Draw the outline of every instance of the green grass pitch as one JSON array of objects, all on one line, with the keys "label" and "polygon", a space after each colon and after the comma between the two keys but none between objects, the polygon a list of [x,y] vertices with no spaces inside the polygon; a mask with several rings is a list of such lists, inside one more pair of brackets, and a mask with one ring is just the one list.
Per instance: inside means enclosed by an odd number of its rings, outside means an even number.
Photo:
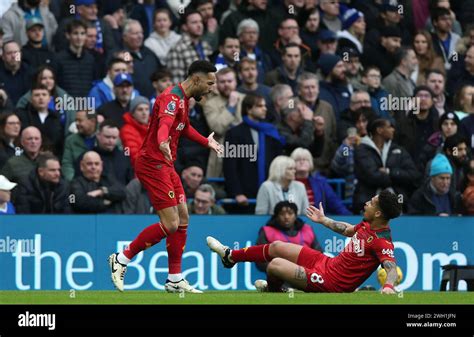
[{"label": "green grass pitch", "polygon": [[182,304],[204,304],[208,305],[217,304],[253,304],[257,305],[266,304],[396,304],[474,304],[474,292],[404,292],[398,295],[382,295],[375,291],[364,291],[352,293],[337,294],[319,293],[304,293],[300,292],[288,293],[259,293],[255,291],[208,291],[203,294],[170,294],[163,291],[127,291],[123,293],[116,291],[77,291],[73,292],[65,291],[0,291],[0,304],[95,304]]}]

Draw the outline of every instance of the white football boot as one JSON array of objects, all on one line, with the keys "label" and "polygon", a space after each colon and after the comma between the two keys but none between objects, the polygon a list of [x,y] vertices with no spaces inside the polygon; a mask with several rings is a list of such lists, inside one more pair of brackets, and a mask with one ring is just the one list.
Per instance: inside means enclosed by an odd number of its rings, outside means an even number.
[{"label": "white football boot", "polygon": [[199,294],[204,293],[200,290],[196,289],[190,285],[188,281],[184,279],[183,279],[178,282],[172,282],[168,280],[166,280],[165,286],[165,290],[170,293],[179,293],[183,292],[190,293]]},{"label": "white football boot", "polygon": [[124,276],[127,269],[127,266],[118,262],[117,257],[118,253],[114,253],[108,257],[108,260],[111,271],[111,278],[114,285],[119,291],[123,292],[124,290]]},{"label": "white football boot", "polygon": [[230,261],[230,259],[231,249],[227,246],[225,246],[222,244],[216,239],[210,236],[208,236],[206,240],[207,240],[207,244],[211,250],[217,253],[221,258],[221,260],[225,268],[232,268],[235,264],[236,263]]}]

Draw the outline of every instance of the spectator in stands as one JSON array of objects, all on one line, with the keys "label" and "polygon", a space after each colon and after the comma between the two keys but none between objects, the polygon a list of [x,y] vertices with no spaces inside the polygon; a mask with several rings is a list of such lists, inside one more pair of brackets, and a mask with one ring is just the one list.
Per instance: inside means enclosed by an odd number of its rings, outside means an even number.
[{"label": "spectator in stands", "polygon": [[57,29],[57,23],[54,15],[50,12],[49,7],[40,5],[41,0],[19,0],[18,3],[12,3],[11,7],[3,14],[1,22],[1,27],[4,33],[3,40],[6,41],[15,41],[18,45],[22,46],[27,43],[27,38],[25,30],[26,21],[28,17],[37,18],[43,21],[45,28],[45,44],[51,48],[52,46],[52,39]]},{"label": "spectator in stands", "polygon": [[442,152],[444,143],[447,138],[456,134],[460,128],[460,121],[456,114],[452,112],[447,112],[441,116],[439,120],[439,131],[434,132],[428,139],[421,152],[417,164],[419,171],[422,172],[429,171],[429,164],[427,167],[427,163],[438,153]]},{"label": "spectator in stands", "polygon": [[413,45],[413,49],[415,53],[418,60],[418,67],[416,71],[412,74],[412,78],[417,85],[421,85],[426,83],[427,75],[428,71],[435,70],[439,72],[443,75],[447,74],[446,73],[442,57],[438,56],[433,46],[433,43],[431,35],[429,32],[421,30],[416,33],[414,37]]},{"label": "spectator in stands", "polygon": [[454,97],[454,104],[453,102],[455,112],[459,119],[462,120],[469,115],[474,113],[474,85],[463,85],[459,90]]},{"label": "spectator in stands", "polygon": [[204,177],[204,169],[200,165],[200,163],[196,162],[191,162],[181,171],[181,179],[183,186],[184,191],[187,198],[193,198],[196,191],[198,187],[202,184]]},{"label": "spectator in stands", "polygon": [[271,70],[271,60],[267,53],[266,53],[260,48],[258,44],[260,29],[256,21],[250,18],[242,20],[238,25],[237,30],[237,35],[239,39],[241,55],[240,56],[241,60],[247,57],[256,61],[258,74],[257,81],[259,83],[263,83],[267,72]]},{"label": "spectator in stands", "polygon": [[466,167],[464,187],[462,196],[462,200],[464,212],[464,214],[469,215],[474,215],[474,158],[468,163],[470,164]]},{"label": "spectator in stands", "polygon": [[124,8],[120,2],[116,2],[110,1],[104,4],[103,13],[104,14],[103,19],[109,26],[111,30],[115,46],[117,47],[121,46],[122,35],[123,33],[123,28],[127,15]]},{"label": "spectator in stands", "polygon": [[369,129],[369,135],[362,138],[361,143],[355,150],[355,173],[357,181],[353,199],[353,210],[356,215],[364,208],[364,204],[369,200],[371,195],[375,195],[381,190],[388,188],[392,189],[397,195],[401,195],[404,201],[408,199],[415,187],[420,175],[412,159],[406,150],[392,141],[395,130],[390,121],[383,119],[377,119],[370,124]]},{"label": "spectator in stands", "polygon": [[456,46],[461,38],[459,35],[452,31],[453,23],[453,19],[451,15],[451,10],[444,8],[434,8],[431,13],[431,19],[433,24],[434,30],[432,34],[433,42],[434,49],[439,56],[443,58],[444,65],[446,70],[449,70],[451,68],[450,59],[455,51]]},{"label": "spectator in stands", "polygon": [[333,107],[337,122],[340,118],[340,116],[343,111],[348,108],[350,100],[350,94],[343,60],[338,55],[328,54],[322,54],[319,60],[319,64],[323,78],[320,82],[320,98],[325,101],[326,101]]},{"label": "spectator in stands", "polygon": [[430,167],[430,179],[425,182],[419,189],[415,191],[410,200],[408,206],[408,214],[415,215],[447,216],[456,214],[458,210],[458,206],[455,197],[454,190],[450,188],[451,178],[453,171],[448,159],[442,154],[437,154],[433,160]]},{"label": "spectator in stands", "polygon": [[101,50],[97,50],[96,46],[97,40],[97,34],[98,36],[97,28],[95,24],[88,23],[86,31],[86,38],[84,46],[84,49],[93,56],[97,72],[96,77],[104,77],[106,74],[106,57],[105,53]]},{"label": "spectator in stands", "polygon": [[121,147],[118,146],[120,130],[117,124],[112,120],[104,120],[100,125],[96,135],[97,145],[92,149],[99,154],[102,160],[104,174],[108,176],[113,176],[114,180],[125,186],[133,179],[134,175],[129,156],[125,154]]},{"label": "spectator in stands", "polygon": [[[103,105],[115,99],[114,86],[113,82],[117,75],[127,73],[127,65],[122,59],[118,58],[112,58],[108,64],[108,68],[106,77],[95,85],[91,90],[87,96],[95,98],[95,108],[97,109]],[[138,91],[134,89],[132,93],[132,99],[139,95]]]},{"label": "spectator in stands", "polygon": [[347,10],[343,15],[342,22],[342,30],[337,32],[339,48],[345,48],[343,47],[351,48],[357,50],[359,54],[363,53],[364,40],[366,32],[366,25],[363,13],[353,8]]},{"label": "spectator in stands", "polygon": [[14,206],[12,202],[11,201],[11,192],[17,185],[17,184],[9,181],[5,176],[1,175],[0,176],[0,215],[11,215],[16,214],[16,211]]},{"label": "spectator in stands", "polygon": [[7,93],[3,88],[4,87],[3,83],[0,83],[0,115],[14,110],[14,106]]},{"label": "spectator in stands", "polygon": [[349,108],[342,112],[337,128],[337,140],[339,144],[347,137],[349,128],[354,127],[359,130],[359,134],[363,137],[367,135],[367,127],[369,122],[375,119],[376,113],[372,110],[370,97],[368,93],[363,91],[359,91],[352,93]]},{"label": "spectator in stands", "polygon": [[130,104],[134,90],[134,82],[131,75],[127,73],[120,73],[115,76],[113,83],[113,91],[115,99],[102,105],[97,111],[98,114],[104,116],[104,119],[111,119],[121,128],[125,122],[123,117],[125,113],[130,111]]},{"label": "spectator in stands", "polygon": [[461,121],[461,129],[464,136],[465,136],[469,143],[471,148],[472,152],[474,152],[474,113],[471,113]]},{"label": "spectator in stands", "polygon": [[311,73],[305,72],[299,77],[298,84],[298,97],[313,113],[313,123],[316,131],[315,137],[320,137],[321,135],[319,128],[319,124],[323,123],[324,127],[321,131],[324,136],[324,142],[321,155],[316,160],[316,168],[320,171],[327,173],[329,168],[330,163],[334,155],[337,145],[336,122],[332,106],[319,98],[319,83],[316,75]]},{"label": "spectator in stands", "polygon": [[274,42],[272,51],[269,54],[272,63],[271,64],[272,68],[279,68],[283,64],[288,64],[283,59],[286,53],[286,47],[290,45],[290,44],[294,47],[298,47],[300,51],[301,64],[308,66],[308,63],[311,59],[311,48],[303,43],[299,35],[299,27],[297,22],[294,17],[287,17],[280,22],[278,30],[278,38]]},{"label": "spectator in stands", "polygon": [[68,136],[65,141],[64,151],[62,161],[62,172],[64,177],[69,181],[73,179],[75,175],[75,164],[77,159],[86,151],[90,151],[96,144],[96,132],[98,123],[96,114],[85,110],[79,110],[76,115],[76,124],[78,132]]},{"label": "spectator in stands", "polygon": [[60,51],[57,56],[58,74],[62,74],[58,78],[58,85],[72,96],[77,97],[83,97],[87,95],[91,88],[93,82],[96,78],[96,69],[94,57],[84,49],[87,25],[82,21],[75,19],[67,25],[66,35],[69,45],[66,49]]},{"label": "spectator in stands", "polygon": [[56,112],[48,108],[51,97],[48,88],[44,84],[34,85],[31,91],[31,103],[24,109],[17,110],[18,117],[20,118],[23,129],[32,125],[41,131],[44,150],[51,151],[58,156],[62,154],[64,142],[64,131],[60,119],[60,115]]},{"label": "spectator in stands", "polygon": [[[38,68],[33,76],[33,80],[32,82],[33,86],[43,85],[47,87],[51,98],[48,105],[48,109],[52,110],[59,114],[61,123],[65,132],[65,136],[69,135],[72,132],[76,131],[74,123],[76,111],[68,106],[67,102],[71,102],[73,98],[64,90],[57,85],[56,76],[52,67],[48,65],[43,65]],[[31,89],[26,94],[21,97],[17,103],[16,108],[19,109],[26,109],[29,104],[31,104]],[[62,104],[55,104],[57,103],[64,103]]]},{"label": "spectator in stands", "polygon": [[70,189],[72,196],[69,200],[75,213],[121,213],[121,202],[126,198],[125,188],[111,177],[104,174],[103,169],[103,164],[99,154],[93,151],[89,151],[84,154],[80,164],[81,175],[73,179]]},{"label": "spectator in stands", "polygon": [[213,61],[217,70],[219,70],[226,67],[230,67],[237,71],[237,67],[239,59],[240,51],[240,43],[237,37],[225,37],[219,45],[219,52]]},{"label": "spectator in stands", "polygon": [[202,39],[204,30],[201,14],[195,10],[186,10],[182,18],[182,26],[181,26],[183,33],[181,39],[177,42],[175,46],[170,49],[166,64],[173,75],[173,83],[177,84],[185,79],[186,72],[192,62],[199,59],[202,60],[209,60],[209,58],[213,52],[212,49],[208,43]]},{"label": "spectator in stands", "polygon": [[414,51],[411,47],[402,47],[397,54],[398,61],[397,66],[388,76],[383,79],[382,83],[386,90],[395,98],[404,98],[413,96],[413,93],[416,85],[411,76],[418,66],[418,60]]},{"label": "spectator in stands", "polygon": [[[244,95],[236,91],[237,85],[236,74],[232,68],[223,68],[216,74],[217,80],[217,87],[218,93],[207,100],[203,107],[203,111],[210,129],[215,133],[215,138],[217,142],[222,143],[225,137],[226,132],[233,126],[240,124],[242,121],[241,108]],[[215,152],[211,151],[209,156],[208,165],[206,172],[208,177],[218,177],[222,175],[222,158],[218,158]]]},{"label": "spectator in stands", "polygon": [[373,66],[368,66],[363,71],[361,80],[362,84],[366,86],[363,90],[367,91],[370,96],[371,106],[374,111],[378,117],[393,120],[393,118],[390,111],[383,106],[383,102],[388,102],[388,98],[389,94],[386,90],[382,88],[381,83],[381,75],[380,71],[377,67]]},{"label": "spectator in stands", "polygon": [[317,57],[316,57],[312,59],[316,61],[318,60],[320,55],[325,54],[336,54],[337,48],[338,48],[338,44],[337,35],[333,32],[329,30],[321,30],[318,36],[318,38],[316,42],[318,50],[318,52]]},{"label": "spectator in stands", "polygon": [[49,65],[55,68],[56,66],[55,57],[54,53],[43,44],[44,36],[44,24],[42,20],[36,17],[34,17],[26,21],[26,33],[28,40],[26,44],[22,48],[22,53],[23,61],[32,69],[36,69],[42,65]]},{"label": "spectator in stands", "polygon": [[144,96],[138,96],[130,102],[130,112],[125,113],[123,116],[124,120],[124,124],[120,131],[120,137],[126,156],[129,156],[132,167],[134,167],[135,160],[139,152],[146,135],[148,127],[148,123],[150,115],[150,103]]},{"label": "spectator in stands", "polygon": [[308,11],[305,11],[306,13],[302,15],[302,29],[300,33],[301,38],[303,43],[308,46],[311,50],[311,57],[314,63],[317,59],[319,52],[317,42],[319,38],[320,30],[320,14],[319,9],[316,7]]},{"label": "spectator in stands", "polygon": [[291,153],[291,158],[295,160],[296,166],[296,180],[304,184],[308,198],[309,204],[318,207],[321,203],[327,214],[344,215],[352,215],[343,204],[339,196],[338,197],[328,183],[327,179],[318,172],[314,170],[313,158],[311,154],[307,149],[297,148]]},{"label": "spectator in stands", "polygon": [[282,64],[270,72],[266,73],[264,84],[271,87],[277,84],[288,84],[292,88],[293,92],[296,92],[297,86],[297,81],[299,76],[303,70],[302,61],[302,57],[300,48],[297,44],[293,43],[289,43],[283,47],[282,60]]},{"label": "spectator in stands", "polygon": [[455,66],[452,67],[448,73],[447,88],[448,93],[452,96],[463,86],[468,85],[474,86],[474,44],[466,52],[464,60],[460,62],[454,62]]},{"label": "spectator in stands", "polygon": [[337,54],[343,58],[344,60],[345,71],[347,79],[349,91],[352,93],[355,91],[365,89],[361,81],[362,65],[360,61],[360,53],[356,49],[347,47],[342,48],[338,49]]},{"label": "spectator in stands", "polygon": [[304,184],[295,180],[296,164],[292,158],[285,156],[278,156],[271,163],[269,171],[269,178],[260,187],[257,194],[256,207],[255,214],[272,214],[277,203],[281,201],[289,201],[295,203],[299,212],[298,214],[303,214],[309,205],[308,198]]},{"label": "spectator in stands", "polygon": [[157,70],[150,75],[150,80],[155,90],[155,92],[152,96],[150,102],[151,100],[151,105],[153,106],[155,102],[157,97],[168,87],[172,85],[172,75],[170,71],[166,68],[162,68],[158,70]]},{"label": "spectator in stands", "polygon": [[[272,88],[258,82],[259,73],[258,72],[257,61],[248,57],[243,57],[238,64],[238,75],[241,85],[236,89],[241,93],[246,94],[251,94],[263,96],[265,100],[267,107],[271,105],[271,92]],[[276,117],[272,114],[267,114],[266,121],[273,122]]]},{"label": "spectator in stands", "polygon": [[8,159],[16,155],[20,150],[20,138],[21,122],[19,118],[16,114],[12,113],[6,113],[1,115],[0,116],[0,171]]},{"label": "spectator in stands", "polygon": [[211,185],[207,184],[201,184],[196,190],[194,194],[192,202],[188,202],[188,208],[189,214],[210,215],[222,215],[226,214],[225,210],[220,206],[215,204],[215,193],[214,189]]},{"label": "spectator in stands", "polygon": [[272,123],[277,125],[282,122],[282,114],[283,109],[289,106],[291,100],[294,95],[293,91],[289,85],[285,84],[277,84],[271,88],[270,96],[272,103],[271,107],[270,114],[274,116],[270,119],[273,119]]},{"label": "spectator in stands", "polygon": [[[282,149],[285,141],[283,137],[279,134],[277,128],[272,124],[265,122],[267,110],[264,97],[250,94],[243,99],[242,106],[242,110],[243,122],[229,130],[226,134],[224,145],[229,148],[243,145],[248,148],[248,154],[244,159],[241,155],[239,158],[230,157],[224,157],[224,173],[226,189],[228,196],[235,198],[238,204],[244,206],[248,205],[248,199],[255,199],[259,187],[267,178],[267,173],[273,159],[282,153]],[[245,177],[241,174],[245,171]]]},{"label": "spectator in stands", "polygon": [[28,175],[36,166],[36,160],[41,150],[42,144],[41,132],[35,127],[26,127],[21,133],[21,137],[20,142],[24,152],[16,154],[7,160],[0,173],[13,182],[19,182],[24,177]]},{"label": "spectator in stands", "polygon": [[454,135],[447,137],[444,143],[443,148],[443,153],[448,159],[451,165],[453,172],[451,178],[451,186],[456,190],[456,196],[462,193],[462,189],[465,178],[465,168],[469,163],[470,157],[468,154],[468,147],[466,139],[460,134],[454,134]]},{"label": "spectator in stands", "polygon": [[[276,241],[289,242],[311,248],[323,252],[312,227],[304,222],[301,218],[297,217],[298,212],[298,208],[295,203],[287,201],[281,201],[276,204],[272,216],[264,226],[260,228],[256,244],[261,245],[268,244]],[[268,263],[256,263],[257,268],[261,271],[265,273]]]},{"label": "spectator in stands", "polygon": [[168,9],[164,8],[156,10],[154,14],[154,22],[153,27],[154,31],[150,35],[145,41],[145,46],[155,53],[159,60],[162,65],[166,66],[167,62],[167,57],[169,52],[171,48],[175,46],[177,42],[181,39],[181,35],[177,34],[174,30],[171,30],[172,25],[171,14]]},{"label": "spectator in stands", "polygon": [[375,66],[380,69],[383,78],[389,75],[399,63],[397,61],[397,53],[401,46],[401,32],[399,28],[395,26],[386,26],[381,31],[380,39],[374,46],[366,45],[362,59],[363,66]]},{"label": "spectator in stands", "polygon": [[[153,31],[154,27],[154,12],[161,9],[165,8],[170,11],[171,9],[168,3],[171,1],[166,1],[144,0],[145,1],[135,2],[130,12],[129,16],[131,19],[138,20],[143,29],[143,34],[145,38],[148,38]],[[174,14],[171,20],[174,21],[176,20],[175,15],[182,14],[182,10],[189,4],[190,0],[184,2],[176,3],[178,8],[172,8],[175,9]]]},{"label": "spectator in stands", "polygon": [[[450,0],[435,0],[431,2],[430,7],[430,12],[433,12],[435,8],[445,8],[449,10],[451,15],[452,21],[452,31],[459,35],[462,35],[462,28],[460,22],[456,19],[456,15],[451,8]],[[425,29],[429,31],[433,31],[434,29],[431,17],[428,17],[426,24]]]},{"label": "spectator in stands", "polygon": [[134,84],[139,93],[147,97],[151,97],[153,93],[153,87],[149,78],[149,74],[150,72],[162,67],[160,61],[150,49],[143,45],[143,30],[139,22],[135,20],[130,19],[125,22],[125,25],[123,31],[123,43],[125,50],[129,52],[133,59],[133,78]]},{"label": "spectator in stands", "polygon": [[321,20],[321,28],[328,29],[336,33],[342,30],[342,20],[340,14],[340,6],[339,1],[329,0],[320,0]]},{"label": "spectator in stands", "polygon": [[403,112],[399,113],[396,117],[396,130],[395,141],[409,152],[415,162],[418,162],[420,153],[430,136],[436,131],[438,131],[439,123],[439,115],[434,107],[433,94],[427,86],[420,86],[415,89],[414,95],[417,100],[417,103],[414,109],[410,110],[406,116]]},{"label": "spectator in stands", "polygon": [[0,84],[4,89],[14,105],[15,105],[21,96],[28,91],[31,79],[30,78],[30,70],[28,66],[22,62],[22,54],[19,45],[13,41],[6,41],[3,45],[2,62],[0,65]]},{"label": "spectator in stands", "polygon": [[129,182],[125,189],[126,197],[122,204],[122,209],[124,214],[152,214],[156,213],[151,203],[147,192],[138,179],[139,178],[135,178]]},{"label": "spectator in stands", "polygon": [[434,103],[435,107],[440,115],[440,116],[444,114],[448,110],[452,111],[451,105],[446,96],[445,92],[446,78],[443,72],[434,69],[428,71],[426,77],[426,84],[432,91],[434,95]]},{"label": "spectator in stands", "polygon": [[209,42],[208,43],[214,51],[218,48],[219,27],[216,19],[214,16],[214,0],[192,0],[191,5],[202,15],[204,30],[203,41]]},{"label": "spectator in stands", "polygon": [[69,196],[69,184],[61,176],[61,166],[58,158],[47,152],[40,154],[37,159],[37,168],[31,171],[29,175],[22,180],[15,192],[16,197],[15,199],[16,211],[20,214],[61,214],[70,213],[71,209],[68,198]]},{"label": "spectator in stands", "polygon": [[97,27],[97,34],[96,50],[103,53],[114,50],[116,47],[113,33],[109,25],[105,20],[98,17],[98,9],[96,0],[74,0],[75,10],[76,15],[72,16],[66,17],[61,21],[55,37],[54,47],[58,51],[68,49],[68,41],[66,40],[67,36],[68,28],[72,21],[80,19],[86,25],[91,24]]}]

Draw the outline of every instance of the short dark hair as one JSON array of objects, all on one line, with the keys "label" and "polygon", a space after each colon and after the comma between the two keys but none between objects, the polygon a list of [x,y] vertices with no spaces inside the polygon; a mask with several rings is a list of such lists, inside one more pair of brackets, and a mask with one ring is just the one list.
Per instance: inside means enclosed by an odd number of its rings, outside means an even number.
[{"label": "short dark hair", "polygon": [[150,77],[150,81],[153,82],[158,81],[162,79],[167,77],[171,79],[172,78],[172,74],[170,70],[167,68],[161,68],[152,73]]},{"label": "short dark hair", "polygon": [[83,27],[85,31],[86,29],[87,31],[88,26],[86,22],[80,19],[74,19],[66,25],[66,31],[69,35],[70,34],[74,31],[73,30],[79,27]]},{"label": "short dark hair", "polygon": [[385,189],[379,193],[378,198],[378,206],[382,213],[384,219],[389,220],[399,217],[402,211],[402,204],[398,200],[398,198],[396,194],[387,189]]},{"label": "short dark hair", "polygon": [[381,73],[380,68],[374,65],[370,65],[366,67],[365,67],[362,72],[362,76],[365,77],[367,77],[369,72],[372,70],[375,70],[379,72],[380,73]]},{"label": "short dark hair", "polygon": [[187,24],[187,21],[188,17],[194,14],[197,14],[201,16],[202,19],[202,17],[199,11],[198,11],[192,7],[188,6],[184,12],[181,19],[181,25],[183,25]]},{"label": "short dark hair", "polygon": [[263,96],[254,94],[247,94],[244,98],[242,102],[241,112],[242,116],[247,116],[250,109],[257,104],[257,102],[261,100],[265,100]]},{"label": "short dark hair", "polygon": [[288,49],[291,48],[298,47],[296,48],[300,49],[300,53],[301,51],[301,49],[299,45],[293,42],[288,43],[286,46],[283,46],[281,54],[284,55],[286,54]]},{"label": "short dark hair", "polygon": [[395,56],[396,64],[397,66],[401,64],[402,62],[407,56],[410,51],[414,51],[414,49],[410,46],[403,46],[396,52]]},{"label": "short dark hair", "polygon": [[59,162],[60,162],[58,158],[52,153],[47,151],[48,152],[43,152],[39,154],[36,161],[37,163],[37,167],[40,168],[46,168],[47,166],[47,161],[52,160]]},{"label": "short dark hair", "polygon": [[126,63],[123,59],[116,57],[114,57],[108,61],[107,65],[107,69],[110,70],[114,65],[118,63],[122,63],[126,64]]},{"label": "short dark hair", "polygon": [[49,91],[46,85],[39,83],[33,83],[31,90],[31,92],[35,91],[36,90],[44,90],[48,91],[49,94]]},{"label": "short dark hair", "polygon": [[447,150],[453,151],[453,148],[457,147],[459,144],[464,143],[468,144],[468,143],[464,137],[458,132],[459,133],[457,133],[446,138],[443,146],[443,150],[446,154],[447,152]]},{"label": "short dark hair", "polygon": [[111,119],[107,119],[100,123],[99,128],[99,132],[102,132],[105,127],[112,128],[116,128],[120,130],[118,123]]},{"label": "short dark hair", "polygon": [[434,7],[431,13],[431,18],[432,22],[434,22],[438,21],[440,17],[447,15],[450,16],[451,14],[450,10],[446,9],[448,8],[440,7],[436,7],[435,9]]},{"label": "short dark hair", "polygon": [[443,76],[443,77],[446,81],[446,74],[441,71],[437,69],[428,69],[426,72],[426,79],[428,79],[428,77],[432,74],[437,74]]},{"label": "short dark hair", "polygon": [[153,21],[155,21],[158,14],[163,13],[167,15],[168,15],[169,20],[172,21],[172,15],[169,9],[165,8],[157,8],[159,9],[155,9],[153,15]]},{"label": "short dark hair", "polygon": [[198,60],[193,62],[190,66],[188,70],[188,76],[190,76],[196,73],[204,73],[217,72],[217,70],[213,63],[210,62],[206,60]]},{"label": "short dark hair", "polygon": [[382,118],[378,118],[370,122],[368,127],[367,130],[370,136],[374,136],[376,134],[377,128],[383,127],[384,126],[388,123],[390,123],[391,122],[387,119]]}]

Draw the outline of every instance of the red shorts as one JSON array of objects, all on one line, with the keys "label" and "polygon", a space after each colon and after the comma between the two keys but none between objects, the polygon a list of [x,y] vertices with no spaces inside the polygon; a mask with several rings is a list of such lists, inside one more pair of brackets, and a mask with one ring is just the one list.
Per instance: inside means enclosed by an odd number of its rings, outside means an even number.
[{"label": "red shorts", "polygon": [[179,176],[173,167],[166,163],[161,162],[140,156],[136,158],[135,167],[135,172],[137,177],[148,193],[151,203],[156,210],[160,210],[166,208],[176,206],[180,203],[186,203],[186,196]]},{"label": "red shorts", "polygon": [[332,292],[329,280],[327,280],[326,275],[326,264],[330,258],[319,251],[312,249],[308,247],[303,247],[298,257],[297,264],[302,267],[304,267],[307,279],[307,286],[305,291],[310,292]]}]

